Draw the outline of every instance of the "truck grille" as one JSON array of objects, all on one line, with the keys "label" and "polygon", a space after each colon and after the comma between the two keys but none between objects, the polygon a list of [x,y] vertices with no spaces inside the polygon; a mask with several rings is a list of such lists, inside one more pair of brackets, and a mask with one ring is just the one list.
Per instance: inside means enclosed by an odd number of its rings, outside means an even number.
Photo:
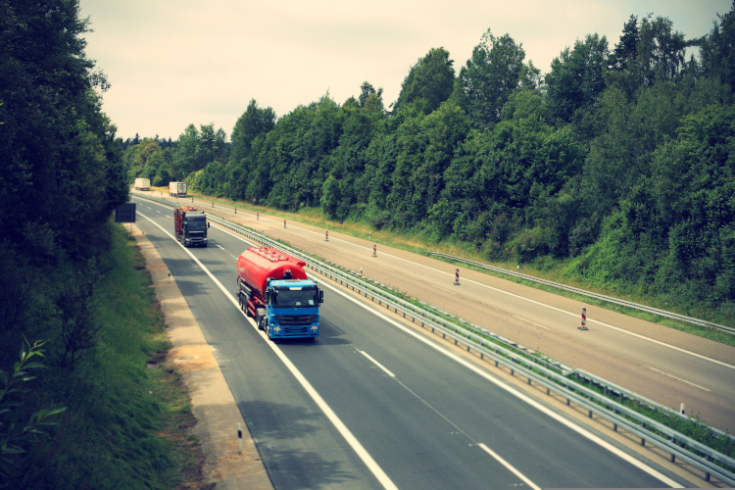
[{"label": "truck grille", "polygon": [[312,325],[317,318],[317,315],[294,315],[284,316],[278,315],[274,317],[278,323],[283,326],[296,325]]},{"label": "truck grille", "polygon": [[300,337],[308,334],[309,326],[283,326],[283,337],[294,336],[298,336]]}]

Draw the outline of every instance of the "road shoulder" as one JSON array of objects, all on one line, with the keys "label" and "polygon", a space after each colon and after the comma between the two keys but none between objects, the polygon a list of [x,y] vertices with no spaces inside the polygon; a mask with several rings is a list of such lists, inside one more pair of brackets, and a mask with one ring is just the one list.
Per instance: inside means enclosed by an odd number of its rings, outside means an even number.
[{"label": "road shoulder", "polygon": [[[218,489],[273,489],[272,485],[233,396],[214,357],[212,348],[206,341],[204,336],[177,285],[157,251],[147,238],[137,227],[133,227],[132,235],[146,261],[146,268],[150,272],[155,293],[165,319],[167,339],[172,343],[166,362],[177,369],[189,391],[192,411],[198,422],[192,432],[199,440],[206,457],[203,473],[208,483],[214,483]],[[242,432],[242,455],[238,450],[238,425]]]}]

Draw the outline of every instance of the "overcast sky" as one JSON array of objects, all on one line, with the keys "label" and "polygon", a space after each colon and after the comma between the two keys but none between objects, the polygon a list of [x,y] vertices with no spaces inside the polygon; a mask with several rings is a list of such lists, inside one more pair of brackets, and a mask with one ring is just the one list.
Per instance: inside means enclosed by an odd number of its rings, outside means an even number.
[{"label": "overcast sky", "polygon": [[105,72],[112,87],[104,95],[103,109],[117,127],[119,137],[150,136],[177,139],[188,125],[212,124],[229,134],[252,98],[261,108],[272,107],[280,117],[329,93],[339,105],[351,96],[357,96],[364,80],[384,89],[383,97],[386,107],[397,99],[402,82],[412,66],[432,48],[443,47],[449,52],[457,73],[489,27],[497,37],[507,33],[524,48],[528,60],[544,73],[549,71],[551,61],[566,47],[592,33],[606,36],[611,49],[618,41],[629,15],[668,17],[688,39],[709,33],[718,15],[730,11],[731,0],[484,0],[449,0],[445,1],[389,0],[354,1],[339,0],[81,0],[81,17],[90,17],[92,32],[87,34],[87,54]]}]

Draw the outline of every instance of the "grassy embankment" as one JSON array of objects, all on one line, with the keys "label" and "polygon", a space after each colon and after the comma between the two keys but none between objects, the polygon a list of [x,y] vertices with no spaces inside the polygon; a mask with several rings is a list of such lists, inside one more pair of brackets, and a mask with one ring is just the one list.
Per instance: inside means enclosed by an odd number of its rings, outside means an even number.
[{"label": "grassy embankment", "polygon": [[[429,251],[443,253],[493,265],[513,271],[519,266],[518,262],[490,262],[469,243],[443,241],[438,243],[415,231],[400,233],[388,230],[375,230],[366,222],[347,219],[343,224],[327,219],[319,208],[303,208],[292,213],[262,206],[255,206],[245,202],[234,202],[228,199],[212,197],[190,192],[190,196],[203,200],[214,201],[215,205],[234,206],[254,212],[258,211],[287,219],[291,219],[312,225],[366,239],[370,236],[377,243],[425,255]],[[520,264],[520,273],[640,304],[733,327],[732,312],[703,307],[694,311],[682,304],[676,304],[676,298],[637,293],[635,285],[611,284],[596,284],[568,272],[571,259],[563,260],[544,257],[535,261]],[[715,329],[711,329],[669,319],[548,286],[460,263],[456,266],[471,269],[572,298],[593,306],[598,306],[657,323],[735,347],[735,336]],[[156,188],[152,190],[167,194],[167,188]]]},{"label": "grassy embankment", "polygon": [[[162,364],[167,346],[161,313],[157,307],[143,257],[123,227],[114,226],[112,249],[104,259],[108,270],[97,292],[95,318],[103,325],[95,347],[85,352],[72,370],[48,369],[40,375],[41,389],[36,392],[42,394],[44,406],[67,406],[67,411],[56,418],[57,425],[54,436],[35,447],[23,468],[25,475],[24,488],[82,489],[116,489],[133,488],[164,489],[199,480],[201,452],[195,439],[189,435],[189,429],[195,422],[188,403],[188,396],[175,371]],[[190,488],[200,488],[195,482]]]}]

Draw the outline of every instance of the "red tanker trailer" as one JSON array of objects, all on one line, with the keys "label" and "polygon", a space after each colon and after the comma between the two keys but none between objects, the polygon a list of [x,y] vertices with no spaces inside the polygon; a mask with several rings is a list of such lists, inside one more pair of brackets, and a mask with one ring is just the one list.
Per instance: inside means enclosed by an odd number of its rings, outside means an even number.
[{"label": "red tanker trailer", "polygon": [[305,262],[275,249],[264,247],[254,247],[244,251],[237,260],[237,273],[238,295],[240,306],[248,315],[254,317],[259,328],[265,330],[270,339],[304,337],[313,339],[319,335],[319,306],[323,301],[323,293],[314,281],[309,279],[304,270]]}]

